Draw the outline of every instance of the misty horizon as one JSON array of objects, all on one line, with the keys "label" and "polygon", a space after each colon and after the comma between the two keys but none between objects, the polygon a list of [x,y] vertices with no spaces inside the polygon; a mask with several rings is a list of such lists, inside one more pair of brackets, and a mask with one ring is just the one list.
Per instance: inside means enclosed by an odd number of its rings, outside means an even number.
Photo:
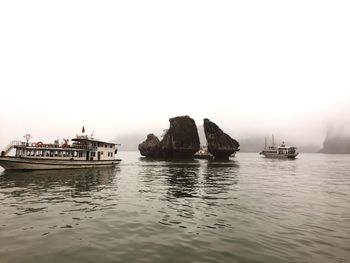
[{"label": "misty horizon", "polygon": [[[239,118],[237,122],[230,123],[229,121],[218,122],[214,119],[210,119],[218,124],[223,131],[236,139],[245,141],[245,140],[261,138],[263,144],[263,138],[266,137],[270,140],[273,133],[278,143],[284,141],[301,146],[312,146],[321,148],[326,137],[349,137],[350,133],[348,131],[350,126],[348,121],[338,118],[331,118],[330,113],[328,118],[316,120],[310,117],[313,120],[292,121],[283,125],[278,122],[269,124],[256,120],[252,120],[248,123],[244,124]],[[61,140],[64,138],[72,138],[77,134],[81,134],[81,127],[84,126],[86,130],[86,134],[93,134],[96,138],[121,143],[118,139],[127,137],[134,138],[145,138],[147,134],[153,133],[160,138],[164,130],[169,127],[168,119],[177,116],[168,116],[170,117],[158,122],[151,120],[152,126],[144,124],[137,128],[126,131],[125,127],[119,130],[115,127],[115,132],[109,127],[104,126],[96,128],[91,128],[85,124],[77,125],[66,125],[62,122],[64,129],[51,125],[47,128],[43,127],[33,127],[30,129],[16,130],[10,134],[5,134],[3,128],[1,134],[0,147],[4,148],[9,141],[13,140],[23,140],[23,135],[29,133],[33,136],[32,141],[39,141],[44,140],[50,142],[57,139]],[[203,120],[196,121],[197,127],[201,127]],[[126,145],[122,145],[121,149],[126,148],[130,148]],[[73,131],[68,131],[71,126]],[[137,144],[143,142],[137,140]]]},{"label": "misty horizon", "polygon": [[[265,137],[267,141],[267,145],[272,145],[272,135],[274,136],[274,140],[275,144],[280,144],[284,142],[290,145],[298,146],[300,152],[319,152],[322,148],[325,140],[330,139],[344,139],[349,140],[350,136],[342,132],[340,133],[335,133],[335,129],[331,130],[327,130],[324,135],[322,139],[319,143],[315,143],[315,141],[302,140],[298,140],[295,136],[284,136],[280,134],[249,133],[245,135],[235,136],[233,135],[238,133],[230,130],[223,131],[228,134],[234,138],[238,140],[241,146],[240,148],[242,152],[256,152],[264,148]],[[155,135],[161,140],[164,132],[168,127],[161,130],[154,130],[147,133],[141,132],[142,131],[137,132],[121,134],[115,137],[113,141],[117,143],[121,143],[120,149],[128,151],[137,151],[138,146],[141,142],[145,140],[147,135],[151,133]],[[198,132],[200,140],[202,146],[206,145],[206,138],[205,138],[203,125],[197,125]]]}]

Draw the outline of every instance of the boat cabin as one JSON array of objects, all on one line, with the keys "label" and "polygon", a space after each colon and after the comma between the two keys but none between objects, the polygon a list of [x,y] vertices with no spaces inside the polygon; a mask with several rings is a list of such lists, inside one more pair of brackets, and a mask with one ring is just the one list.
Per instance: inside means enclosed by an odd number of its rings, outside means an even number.
[{"label": "boat cabin", "polygon": [[296,152],[296,147],[291,147],[282,145],[282,146],[277,147],[277,153],[282,155],[283,154],[295,154]]},{"label": "boat cabin", "polygon": [[22,142],[13,147],[16,149],[15,157],[35,158],[46,159],[71,160],[84,160],[88,161],[101,160],[114,160],[117,153],[116,144],[107,142],[100,141],[84,135],[71,139],[72,143],[69,145],[69,140],[65,140],[60,144],[57,139],[54,144],[45,144],[41,142],[32,143],[28,143]]}]

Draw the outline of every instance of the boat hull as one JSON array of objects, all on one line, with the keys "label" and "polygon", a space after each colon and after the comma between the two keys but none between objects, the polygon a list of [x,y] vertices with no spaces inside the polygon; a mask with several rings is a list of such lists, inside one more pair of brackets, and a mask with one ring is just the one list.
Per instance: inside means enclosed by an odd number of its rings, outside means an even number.
[{"label": "boat hull", "polygon": [[194,157],[194,159],[203,159],[210,160],[214,159],[214,156],[207,154],[195,154]]},{"label": "boat hull", "polygon": [[295,159],[298,154],[299,153],[293,154],[275,154],[269,153],[271,154],[267,153],[259,153],[262,155],[267,158],[284,159]]},{"label": "boat hull", "polygon": [[42,159],[27,158],[9,157],[0,157],[0,166],[7,170],[43,170],[66,169],[79,169],[84,168],[105,167],[109,167],[114,166],[120,163],[121,161],[120,159],[110,160],[92,161],[70,160],[64,160]]}]

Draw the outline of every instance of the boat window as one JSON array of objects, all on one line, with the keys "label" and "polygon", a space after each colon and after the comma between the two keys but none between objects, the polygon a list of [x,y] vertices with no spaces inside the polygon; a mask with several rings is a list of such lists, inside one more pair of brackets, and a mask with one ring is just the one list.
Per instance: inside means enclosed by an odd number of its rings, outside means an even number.
[{"label": "boat window", "polygon": [[111,143],[110,148],[112,148],[112,144]]}]

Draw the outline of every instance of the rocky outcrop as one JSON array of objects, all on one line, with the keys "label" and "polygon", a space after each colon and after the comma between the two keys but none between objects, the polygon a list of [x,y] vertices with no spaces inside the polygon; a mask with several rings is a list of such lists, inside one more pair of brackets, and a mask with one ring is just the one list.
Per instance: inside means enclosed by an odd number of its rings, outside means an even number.
[{"label": "rocky outcrop", "polygon": [[139,144],[138,148],[141,154],[142,155],[148,157],[159,157],[160,154],[161,146],[159,139],[153,134],[148,134],[146,140],[140,144]]},{"label": "rocky outcrop", "polygon": [[181,117],[170,118],[170,126],[169,128],[163,137],[162,141],[159,141],[157,137],[152,134],[147,135],[147,140],[140,144],[139,148],[141,155],[148,157],[178,158],[193,158],[194,154],[198,151],[200,147],[200,143],[197,128],[195,123],[193,119],[188,116],[179,116]]},{"label": "rocky outcrop", "polygon": [[320,151],[321,153],[340,154],[350,154],[350,137],[343,136],[339,136],[333,135],[334,136],[327,135],[326,139],[324,140],[323,147]]},{"label": "rocky outcrop", "polygon": [[214,154],[215,159],[228,159],[230,155],[234,154],[235,152],[239,150],[239,143],[221,130],[216,124],[212,122],[208,119],[204,119],[204,128],[205,134],[207,141],[208,146],[208,150],[213,156]]},{"label": "rocky outcrop", "polygon": [[193,157],[200,147],[200,143],[197,128],[195,121],[188,116],[181,116],[181,117],[170,118],[170,126],[168,130],[164,136],[161,142],[161,150],[164,157],[181,157],[179,158],[188,157]]}]

